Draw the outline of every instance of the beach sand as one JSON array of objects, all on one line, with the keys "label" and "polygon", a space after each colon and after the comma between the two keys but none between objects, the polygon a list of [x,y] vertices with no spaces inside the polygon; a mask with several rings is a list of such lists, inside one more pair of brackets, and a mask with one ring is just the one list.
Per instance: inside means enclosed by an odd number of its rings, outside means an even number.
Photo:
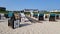
[{"label": "beach sand", "polygon": [[[60,34],[60,20],[57,20],[57,22],[53,22],[45,21],[41,21],[44,23],[32,23],[27,22],[26,25],[28,23],[29,25],[18,27],[20,28],[12,29],[12,28],[8,26],[8,20],[7,18],[4,22],[0,22],[0,34]],[[23,21],[22,23],[24,24]]]}]

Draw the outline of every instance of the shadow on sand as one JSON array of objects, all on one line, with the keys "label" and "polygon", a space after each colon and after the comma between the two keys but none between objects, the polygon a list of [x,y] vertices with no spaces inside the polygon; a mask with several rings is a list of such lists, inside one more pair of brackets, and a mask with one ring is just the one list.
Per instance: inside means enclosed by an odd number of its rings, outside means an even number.
[{"label": "shadow on sand", "polygon": [[30,25],[32,25],[27,23],[25,24],[20,24],[19,27],[21,27]]},{"label": "shadow on sand", "polygon": [[1,22],[6,22],[4,21],[0,21]]}]

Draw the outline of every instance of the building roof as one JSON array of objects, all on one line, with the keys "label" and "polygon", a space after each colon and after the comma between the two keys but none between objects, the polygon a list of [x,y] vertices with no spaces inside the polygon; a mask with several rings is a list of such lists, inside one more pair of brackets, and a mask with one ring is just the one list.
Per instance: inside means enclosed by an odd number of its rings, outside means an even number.
[{"label": "building roof", "polygon": [[26,11],[38,11],[38,9],[23,9]]},{"label": "building roof", "polygon": [[60,10],[51,10],[53,11],[49,11],[52,12],[60,12]]},{"label": "building roof", "polygon": [[4,7],[0,7],[1,8],[6,8]]}]

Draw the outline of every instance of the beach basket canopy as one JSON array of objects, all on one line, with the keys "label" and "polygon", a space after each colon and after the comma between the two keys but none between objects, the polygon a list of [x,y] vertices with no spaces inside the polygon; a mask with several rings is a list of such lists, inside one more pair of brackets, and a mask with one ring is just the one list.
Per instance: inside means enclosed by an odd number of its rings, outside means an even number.
[{"label": "beach basket canopy", "polygon": [[12,17],[13,16],[13,12],[9,12],[8,15],[8,17]]},{"label": "beach basket canopy", "polygon": [[44,16],[44,14],[39,14],[39,16]]},{"label": "beach basket canopy", "polygon": [[55,16],[57,14],[50,14],[50,16]]}]

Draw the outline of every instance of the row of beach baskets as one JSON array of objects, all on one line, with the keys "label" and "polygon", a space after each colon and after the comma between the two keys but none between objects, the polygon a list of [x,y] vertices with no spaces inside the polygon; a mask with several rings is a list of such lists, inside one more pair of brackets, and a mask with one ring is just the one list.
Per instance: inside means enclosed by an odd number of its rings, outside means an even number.
[{"label": "row of beach baskets", "polygon": [[33,14],[33,17],[38,18],[38,20],[44,20],[44,18],[48,18],[49,18],[49,21],[56,21],[54,20],[59,19],[59,14],[55,14],[45,15],[45,17],[44,16],[44,14],[38,14],[40,15],[36,14]]},{"label": "row of beach baskets", "polygon": [[[21,18],[21,14],[17,13],[10,12],[7,14],[5,14],[5,17],[8,18],[8,26],[10,26],[14,29],[19,27],[20,26]],[[49,19],[49,21],[56,21],[54,20],[59,19],[59,15],[57,14],[58,15],[54,14],[50,14]],[[40,15],[36,14],[33,14],[33,17],[38,18],[38,20],[44,20],[44,14],[38,14]],[[45,18],[48,18],[47,14],[46,16],[45,14]]]}]

